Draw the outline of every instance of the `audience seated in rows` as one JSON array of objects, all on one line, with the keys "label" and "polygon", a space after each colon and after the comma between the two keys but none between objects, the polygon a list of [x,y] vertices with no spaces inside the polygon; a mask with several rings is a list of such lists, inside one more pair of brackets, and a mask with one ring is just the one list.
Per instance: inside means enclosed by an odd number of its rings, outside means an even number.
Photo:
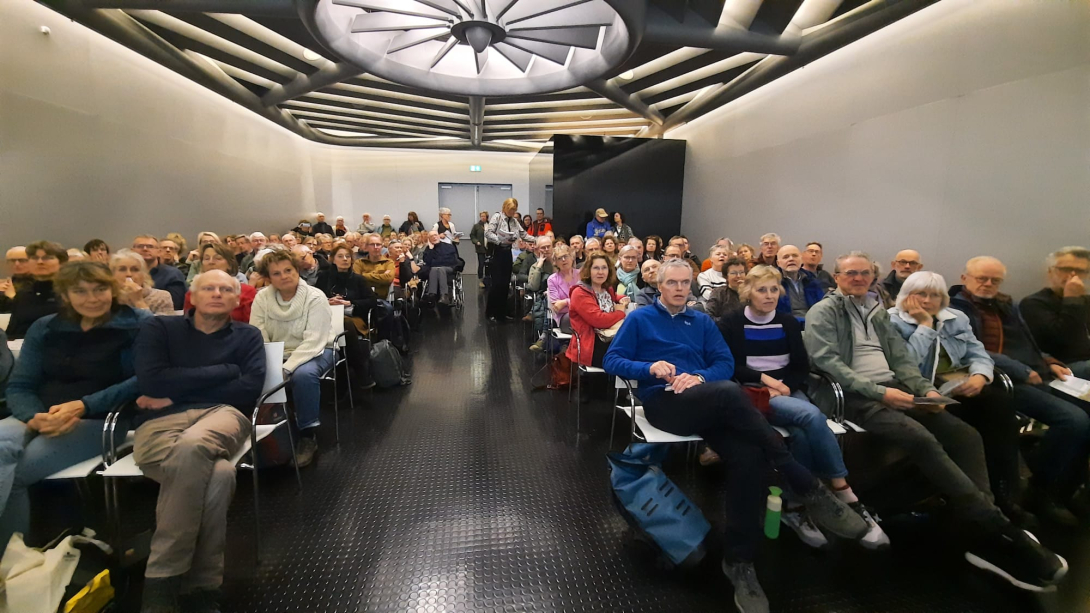
[{"label": "audience seated in rows", "polygon": [[531,347],[532,352],[544,349],[544,335],[547,327],[546,322],[550,312],[547,295],[549,278],[554,272],[553,252],[554,248],[554,240],[550,233],[546,233],[536,238],[536,258],[530,266],[527,278],[526,290],[533,295],[534,299],[530,316],[533,323],[534,334],[537,339]]},{"label": "audience seated in rows", "polygon": [[353,265],[353,271],[363,277],[374,293],[381,299],[386,299],[390,293],[390,287],[396,275],[396,267],[394,262],[383,255],[383,237],[374,233],[365,237],[365,246],[368,257],[357,260]]},{"label": "audience seated in rows", "polygon": [[625,245],[620,252],[616,268],[617,284],[615,290],[618,294],[628,297],[630,301],[634,301],[640,290],[640,272],[639,251],[631,245]]},{"label": "audience seated in rows", "polygon": [[580,273],[574,266],[574,259],[570,246],[564,245],[558,245],[553,250],[553,264],[555,270],[547,279],[547,299],[552,316],[558,325],[563,317],[569,313],[571,289],[580,282]]},{"label": "audience seated in rows", "polygon": [[173,315],[175,311],[172,296],[166,291],[154,288],[144,260],[139,254],[129,249],[121,249],[108,258],[109,267],[119,285],[118,302],[133,308],[149,310],[153,315]]},{"label": "audience seated in rows", "polygon": [[370,213],[366,212],[362,214],[362,220],[357,228],[357,232],[361,234],[365,234],[374,233],[380,227],[373,222]]},{"label": "audience seated in rows", "polygon": [[795,245],[786,245],[780,248],[777,259],[777,264],[782,273],[783,290],[778,308],[778,312],[792,315],[801,322],[805,320],[807,311],[824,297],[825,293],[824,289],[813,273],[802,268],[802,255]]},{"label": "audience seated in rows", "polygon": [[736,251],[736,255],[745,262],[747,266],[747,270],[754,265],[755,257],[756,252],[753,247],[744,243],[739,245]]},{"label": "audience seated in rows", "polygon": [[802,268],[807,271],[815,275],[825,292],[835,288],[835,282],[831,274],[825,270],[822,263],[823,255],[823,247],[821,243],[811,241],[805,245],[805,250],[802,254]]},{"label": "audience seated in rows", "polygon": [[875,273],[870,257],[859,251],[838,257],[834,273],[838,288],[809,311],[803,337],[814,366],[830,375],[845,388],[847,417],[887,444],[899,447],[945,497],[961,521],[962,533],[969,543],[965,558],[976,566],[996,573],[1022,588],[1041,590],[1058,582],[1066,572],[1066,562],[1037,543],[1007,518],[993,502],[983,444],[977,431],[941,407],[916,404],[915,396],[940,397],[936,389],[921,373],[900,334],[893,327],[888,314],[869,291]]},{"label": "audience seated in rows", "polygon": [[[785,428],[789,433],[788,444],[792,455],[818,478],[827,481],[833,492],[867,522],[869,532],[859,541],[864,547],[875,549],[889,545],[889,539],[861,503],[846,480],[848,474],[837,439],[827,425],[825,414],[811,402],[806,394],[810,368],[799,322],[793,316],[777,311],[783,289],[781,272],[773,267],[758,265],[749,272],[739,290],[741,303],[745,306],[720,320],[718,326],[735,362],[734,379],[740,384],[767,390],[769,397],[766,418],[772,425]],[[788,496],[782,519],[808,546],[824,548],[829,542],[805,513],[800,502]]]},{"label": "audience seated in rows", "polygon": [[82,251],[87,254],[89,260],[101,263],[108,264],[110,259],[111,251],[109,245],[104,241],[100,239],[93,239],[85,243]]},{"label": "audience seated in rows", "polygon": [[644,245],[645,261],[652,259],[662,261],[664,249],[665,247],[662,238],[656,235],[648,235],[644,241]]},{"label": "audience seated in rows", "polygon": [[1017,503],[1019,496],[1019,460],[1018,425],[1012,398],[999,386],[993,386],[994,362],[974,335],[967,316],[960,311],[949,309],[949,290],[942,275],[929,271],[917,271],[902,282],[896,305],[889,310],[889,321],[905,341],[909,356],[917,363],[921,375],[934,386],[961,381],[957,387],[947,393],[960,402],[947,408],[948,412],[976,429],[982,440],[990,486],[996,504],[1007,517],[1018,521],[1022,512]]},{"label": "audience seated in rows", "polygon": [[573,266],[577,269],[581,267],[586,255],[584,250],[585,246],[584,237],[577,235],[570,237],[568,245],[571,250],[571,254],[573,262]]},{"label": "audience seated in rows", "polygon": [[[102,453],[104,420],[107,414],[135,400],[139,395],[135,376],[132,346],[142,323],[153,317],[150,312],[119,304],[119,284],[105,264],[84,261],[68,264],[49,274],[49,291],[60,299],[57,312],[44,314],[31,324],[7,386],[7,403],[12,415],[0,421],[0,539],[6,544],[14,532],[26,533],[30,526],[30,500],[26,488],[56,472]],[[30,245],[31,253],[52,253],[55,264],[57,248],[39,249],[37,243]],[[36,259],[34,271],[38,278],[45,272]]]},{"label": "audience seated in rows", "polygon": [[724,287],[728,284],[725,274],[724,266],[731,254],[727,247],[717,244],[709,250],[708,267],[697,275],[697,292],[702,299],[707,300],[717,288]]},{"label": "audience seated in rows", "polygon": [[333,234],[333,229],[325,220],[325,215],[319,211],[316,215],[316,222],[311,227],[311,235],[324,234]]},{"label": "audience seated in rows", "polygon": [[629,303],[629,298],[618,296],[613,289],[616,282],[615,269],[607,256],[599,251],[590,254],[580,273],[580,283],[572,287],[570,295],[569,317],[571,328],[579,337],[580,343],[571,342],[567,350],[567,358],[584,366],[601,366],[603,354],[608,345],[598,339],[597,331],[609,330],[609,336],[625,317],[625,308]]},{"label": "audience seated in rows", "polygon": [[[198,234],[196,248],[190,251],[186,259],[189,264],[186,275],[185,282],[187,286],[192,282],[193,278],[202,271],[202,250],[205,245],[212,244],[225,244],[218,234],[208,231],[203,231]],[[291,235],[293,241],[295,236]]]},{"label": "audience seated in rows", "polygon": [[11,315],[6,331],[9,339],[23,339],[27,334],[32,324],[43,317],[57,313],[58,304],[54,289],[54,278],[62,264],[66,263],[68,259],[67,251],[59,244],[47,241],[38,241],[28,245],[26,250],[30,267],[29,272],[31,279],[23,283],[11,301],[10,305]]},{"label": "audience seated in rows", "polygon": [[894,306],[902,285],[907,278],[912,274],[923,269],[919,252],[909,249],[898,251],[891,263],[892,270],[886,277],[878,282],[885,291],[886,298],[884,305],[887,309]]},{"label": "audience seated in rows", "polygon": [[[1085,483],[1090,451],[1090,418],[1087,414],[1087,404],[1051,388],[1046,384],[1055,379],[1068,377],[1073,373],[1063,363],[1041,351],[1010,297],[999,290],[1006,277],[1006,267],[996,258],[984,256],[968,260],[961,278],[963,284],[950,287],[950,307],[966,314],[975,337],[979,339],[996,365],[1011,378],[1014,384],[1014,404],[1020,412],[1049,426],[1033,453],[1025,457],[1032,473],[1026,499],[1030,510],[1046,520],[1075,528],[1079,522],[1068,505],[1079,504],[1073,498],[1080,485]],[[1090,510],[1084,503],[1080,515],[1086,516]]]},{"label": "audience seated in rows", "polygon": [[720,237],[709,250],[709,257],[701,262],[701,273],[713,268],[711,254],[718,248],[724,248],[728,254],[728,256],[734,253],[733,241],[726,237]]},{"label": "audience seated in rows", "polygon": [[269,288],[257,293],[252,306],[250,323],[259,329],[265,342],[284,342],[284,372],[291,375],[290,389],[293,393],[296,423],[300,432],[296,450],[297,465],[303,467],[312,462],[317,451],[316,431],[320,421],[320,375],[329,369],[333,363],[331,312],[327,297],[322,291],[307,284],[299,275],[300,262],[291,252],[275,250],[262,257],[258,272],[269,282]]},{"label": "audience seated in rows", "polygon": [[425,228],[423,224],[420,220],[416,212],[410,211],[407,215],[407,220],[401,224],[399,231],[400,233],[407,234],[425,231]]},{"label": "audience seated in rows", "polygon": [[230,460],[250,435],[251,424],[249,416],[265,382],[266,361],[261,331],[232,317],[239,305],[241,283],[235,277],[219,269],[207,269],[194,279],[189,296],[193,308],[186,317],[154,318],[143,325],[134,345],[138,391],[133,458],[144,474],[160,484],[154,532],[145,573],[143,612],[218,611],[219,588],[223,580],[228,508],[235,488],[235,466]]},{"label": "audience seated in rows", "polygon": [[801,502],[818,525],[844,538],[859,539],[869,531],[866,521],[827,489],[791,455],[781,437],[775,432],[737,383],[730,380],[734,373],[734,362],[723,336],[708,316],[685,307],[693,281],[692,269],[685,261],[664,262],[659,269],[658,284],[664,293],[652,306],[636,310],[618,332],[605,355],[603,366],[608,373],[638,382],[637,395],[642,402],[646,418],[656,428],[682,436],[699,435],[726,461],[726,503],[725,552],[721,567],[735,589],[735,603],[741,611],[768,611],[768,601],[756,576],[754,563],[761,538],[760,520],[766,495],[763,478],[770,467],[779,470],[788,491]]},{"label": "audience seated in rows", "polygon": [[604,208],[598,208],[595,212],[595,216],[586,226],[585,236],[587,239],[594,238],[600,238],[613,229],[608,220],[608,214]]},{"label": "audience seated in rows", "polygon": [[372,322],[378,322],[387,316],[383,302],[374,293],[362,277],[352,271],[353,259],[351,250],[344,242],[336,244],[333,249],[332,266],[320,272],[314,287],[322,291],[328,299],[330,306],[344,306],[345,353],[348,365],[352,372],[351,384],[358,393],[374,387],[374,382],[370,374],[370,351],[364,339],[369,338],[368,316],[373,317]]},{"label": "audience seated in rows", "polygon": [[26,248],[18,245],[7,250],[6,255],[6,262],[11,273],[10,278],[0,280],[0,312],[10,312],[13,299],[20,287],[28,286],[34,281],[31,272],[31,267]]},{"label": "audience seated in rows", "polygon": [[1020,311],[1031,331],[1044,352],[1065,363],[1075,376],[1090,380],[1090,298],[1086,291],[1086,281],[1090,276],[1090,250],[1079,247],[1066,247],[1051,254],[1048,259],[1048,287],[1026,297],[1020,302]]},{"label": "audience seated in rows", "polygon": [[760,264],[772,266],[778,266],[778,255],[781,245],[781,238],[778,234],[772,233],[767,233],[760,238],[759,248],[760,252],[757,256],[753,258],[751,266]]}]

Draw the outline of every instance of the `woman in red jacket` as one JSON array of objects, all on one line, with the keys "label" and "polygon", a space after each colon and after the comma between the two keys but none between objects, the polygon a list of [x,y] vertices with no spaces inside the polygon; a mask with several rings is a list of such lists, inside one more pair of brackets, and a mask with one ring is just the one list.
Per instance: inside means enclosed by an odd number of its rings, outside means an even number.
[{"label": "woman in red jacket", "polygon": [[571,289],[569,314],[572,330],[579,335],[580,343],[577,352],[577,343],[571,342],[566,353],[568,358],[580,364],[600,367],[607,345],[598,340],[595,331],[609,328],[624,319],[625,314],[624,309],[630,301],[627,297],[619,297],[612,288],[616,285],[615,269],[606,254],[599,251],[590,255],[580,271],[580,283]]}]

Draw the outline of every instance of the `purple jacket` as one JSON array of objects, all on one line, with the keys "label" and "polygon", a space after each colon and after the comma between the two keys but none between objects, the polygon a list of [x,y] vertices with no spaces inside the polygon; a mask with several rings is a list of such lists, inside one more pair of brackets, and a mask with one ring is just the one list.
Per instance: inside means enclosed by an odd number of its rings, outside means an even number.
[{"label": "purple jacket", "polygon": [[[573,273],[571,282],[565,281],[558,271],[549,276],[547,282],[547,297],[550,304],[557,301],[562,300],[569,299],[571,288],[579,284],[579,274],[573,269]],[[550,312],[554,319],[559,322],[563,315],[568,313],[568,306],[565,306],[559,313],[555,312],[550,308]]]}]

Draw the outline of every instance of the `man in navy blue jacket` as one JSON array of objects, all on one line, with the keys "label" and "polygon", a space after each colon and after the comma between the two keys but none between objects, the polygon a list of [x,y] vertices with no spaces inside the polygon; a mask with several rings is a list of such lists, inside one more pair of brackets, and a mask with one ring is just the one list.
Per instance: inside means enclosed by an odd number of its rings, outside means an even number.
[{"label": "man in navy blue jacket", "polygon": [[230,460],[250,435],[251,421],[243,412],[252,410],[265,382],[264,342],[258,328],[231,320],[231,312],[239,304],[240,282],[222,271],[208,271],[195,277],[190,294],[193,310],[183,317],[154,317],[144,325],[134,345],[137,381],[141,392],[133,456],[145,475],[161,484],[156,513],[157,525],[146,570],[143,613],[169,613],[185,611],[218,611],[218,593],[223,577],[227,511],[235,486],[235,467]]},{"label": "man in navy blue jacket", "polygon": [[440,303],[447,305],[451,304],[450,290],[448,286],[448,278],[460,264],[456,247],[447,239],[442,238],[436,230],[431,230],[428,235],[429,245],[424,251],[423,256],[424,263],[428,269],[427,275],[428,279],[426,294],[433,298],[438,293]]},{"label": "man in navy blue jacket", "polygon": [[143,258],[148,269],[148,274],[152,278],[155,288],[166,291],[171,294],[175,309],[179,310],[183,309],[185,293],[187,289],[185,285],[186,277],[181,271],[171,264],[161,264],[160,259],[161,251],[159,241],[156,237],[149,235],[141,235],[134,238],[132,248]]},{"label": "man in navy blue jacket", "polygon": [[655,304],[629,313],[603,359],[603,368],[610,374],[638,381],[638,394],[649,422],[658,429],[679,435],[699,435],[724,461],[727,468],[726,553],[721,567],[735,588],[735,602],[740,611],[768,611],[768,602],[756,577],[753,564],[760,539],[760,516],[765,498],[764,477],[770,466],[779,471],[791,493],[799,497],[817,524],[842,537],[857,539],[867,533],[866,523],[839,500],[791,456],[784,443],[738,385],[730,380],[734,370],[734,359],[715,323],[705,314],[685,307],[692,282],[692,269],[685,260],[671,260],[660,265],[657,282],[662,295]]},{"label": "man in navy blue jacket", "polygon": [[815,304],[824,298],[825,289],[814,273],[802,268],[802,255],[799,249],[793,245],[784,245],[779,250],[777,258],[778,266],[782,274],[782,282],[783,290],[777,308],[777,312],[794,316],[800,323],[804,322],[807,311]]}]

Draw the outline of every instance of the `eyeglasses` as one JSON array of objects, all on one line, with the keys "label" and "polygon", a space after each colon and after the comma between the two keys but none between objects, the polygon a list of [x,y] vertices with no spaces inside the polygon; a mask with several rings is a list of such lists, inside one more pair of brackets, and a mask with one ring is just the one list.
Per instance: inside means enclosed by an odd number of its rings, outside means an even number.
[{"label": "eyeglasses", "polygon": [[39,256],[35,255],[37,256],[32,256],[28,257],[28,261],[43,262],[59,260],[56,255],[49,255]]},{"label": "eyeglasses", "polygon": [[874,274],[873,270],[863,270],[861,271],[853,270],[836,273],[838,275],[842,275],[849,278],[854,278],[858,277],[863,278],[871,278]]},{"label": "eyeglasses", "polygon": [[1064,275],[1075,275],[1081,278],[1087,278],[1090,274],[1090,269],[1077,268],[1064,266],[1054,266],[1053,269]]},{"label": "eyeglasses", "polygon": [[990,284],[998,286],[1004,281],[1004,277],[977,276],[973,276],[971,275],[969,276],[979,284],[983,285]]},{"label": "eyeglasses", "polygon": [[30,258],[8,258],[7,261],[8,264],[24,264],[28,262]]},{"label": "eyeglasses", "polygon": [[146,244],[134,244],[133,247],[135,249],[154,249],[158,246],[154,244],[148,244],[144,243]]},{"label": "eyeglasses", "polygon": [[901,259],[894,261],[894,264],[898,266],[919,266],[922,264],[918,261],[913,261]]}]

